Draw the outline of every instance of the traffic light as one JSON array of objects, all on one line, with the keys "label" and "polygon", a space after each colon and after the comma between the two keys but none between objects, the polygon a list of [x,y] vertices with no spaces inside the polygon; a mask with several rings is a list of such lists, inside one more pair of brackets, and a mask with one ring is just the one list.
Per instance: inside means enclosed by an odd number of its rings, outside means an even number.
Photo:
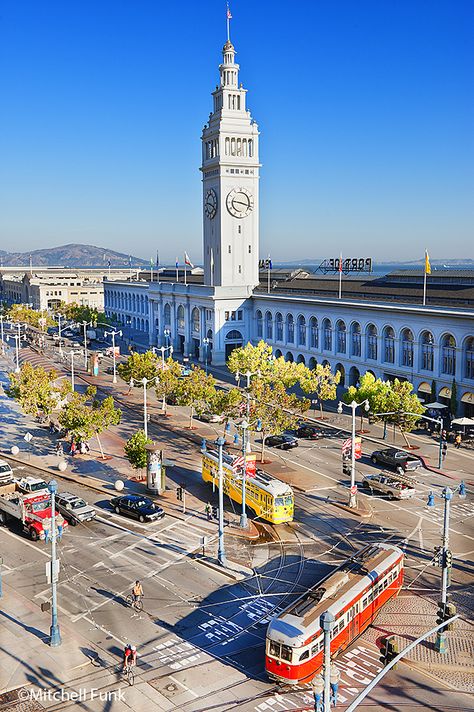
[{"label": "traffic light", "polygon": [[437,617],[436,621],[438,625],[444,622],[445,620],[445,612],[446,604],[441,602],[438,605]]},{"label": "traffic light", "polygon": [[442,547],[438,546],[439,547],[435,547],[433,560],[432,561],[432,565],[435,566],[441,566],[441,553]]},{"label": "traffic light", "polygon": [[212,509],[212,515],[214,519],[217,519],[218,517],[218,508],[217,506],[213,506]]},{"label": "traffic light", "polygon": [[[447,603],[445,606],[445,620],[449,620],[451,618],[455,615],[456,615],[456,607],[455,605],[451,603]],[[445,630],[453,630],[454,628],[454,621],[446,626]]]},{"label": "traffic light", "polygon": [[[399,653],[399,645],[394,636],[390,636],[381,638],[381,653],[380,660],[383,665],[388,665]],[[396,668],[395,664],[392,668]]]},{"label": "traffic light", "polygon": [[176,492],[178,501],[182,501],[183,499],[183,488],[180,486],[178,486]]},{"label": "traffic light", "polygon": [[449,549],[445,551],[444,563],[444,567],[449,568],[451,568],[453,559],[452,553]]}]

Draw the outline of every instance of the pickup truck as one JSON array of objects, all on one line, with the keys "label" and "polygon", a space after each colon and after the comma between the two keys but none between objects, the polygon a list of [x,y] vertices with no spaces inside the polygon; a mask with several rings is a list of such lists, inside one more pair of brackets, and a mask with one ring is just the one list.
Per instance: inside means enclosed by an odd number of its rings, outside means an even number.
[{"label": "pickup truck", "polygon": [[[20,525],[22,530],[34,541],[49,539],[51,532],[51,499],[49,494],[24,494],[16,482],[10,484],[0,485],[0,525],[5,525],[10,521]],[[60,538],[67,525],[62,515],[56,513],[56,535]]]},{"label": "pickup truck", "polygon": [[23,478],[14,480],[18,487],[18,490],[24,494],[31,495],[49,494],[48,486],[46,482],[42,479],[29,476]]},{"label": "pickup truck", "polygon": [[419,458],[404,451],[393,448],[388,448],[383,450],[374,451],[371,456],[371,463],[378,465],[382,465],[390,467],[394,469],[401,474],[407,471],[414,471],[423,465]]},{"label": "pickup truck", "polygon": [[388,496],[389,499],[406,499],[411,497],[416,494],[416,481],[408,477],[401,475],[388,475],[384,473],[363,476],[362,486],[372,492],[377,491]]}]

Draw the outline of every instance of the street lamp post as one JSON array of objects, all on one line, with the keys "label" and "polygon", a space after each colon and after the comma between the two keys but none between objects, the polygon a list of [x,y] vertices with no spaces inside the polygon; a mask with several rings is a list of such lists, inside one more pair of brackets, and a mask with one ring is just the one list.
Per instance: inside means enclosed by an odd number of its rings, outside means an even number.
[{"label": "street lamp post", "polygon": [[117,330],[113,330],[109,332],[105,331],[104,333],[105,337],[110,335],[112,339],[113,361],[113,384],[117,384],[116,367],[116,363],[115,340],[116,335],[122,336],[122,330],[115,331]]},{"label": "street lamp post", "polygon": [[[145,437],[148,438],[148,426],[147,403],[147,397],[146,392],[148,383],[159,380],[157,375],[156,377],[149,379],[143,378],[139,381],[143,386],[143,397],[144,419],[144,429]],[[134,381],[132,378],[129,385],[132,387],[134,386]]]},{"label": "street lamp post", "polygon": [[[466,496],[466,490],[464,482],[461,482],[457,488],[453,490],[447,486],[440,495],[444,500],[444,511],[442,541],[442,545],[439,551],[440,563],[442,569],[441,584],[441,599],[440,603],[441,615],[445,619],[452,617],[446,610],[447,602],[447,592],[450,581],[450,572],[452,564],[452,553],[449,549],[450,509],[450,505],[454,494],[459,490],[459,497],[463,500]],[[441,628],[437,633],[435,648],[438,652],[443,654],[447,652],[448,647],[446,633],[446,629]],[[428,497],[427,506],[431,508],[435,506],[435,494],[431,491]]]},{"label": "street lamp post", "polygon": [[0,332],[1,346],[1,350],[2,356],[5,352],[4,339],[4,318],[3,314],[0,314],[0,326],[1,334]]},{"label": "street lamp post", "polygon": [[16,362],[15,373],[19,373],[20,371],[19,360],[19,345],[21,338],[22,337],[17,334],[11,334],[6,336],[8,342],[11,338],[15,340]]},{"label": "street lamp post", "polygon": [[58,326],[59,346],[59,356],[62,357],[63,355],[62,345],[61,332],[62,332],[61,325],[61,319],[63,318],[63,314],[57,313],[56,315],[58,319]]},{"label": "street lamp post", "polygon": [[323,667],[324,687],[323,708],[324,712],[330,712],[331,699],[330,701],[331,680],[330,678],[331,672],[331,659],[330,655],[331,635],[335,622],[335,615],[329,611],[325,611],[320,618],[320,624],[323,630]]},{"label": "street lamp post", "polygon": [[210,340],[210,339],[206,337],[207,338],[203,338],[202,343],[204,347],[205,363],[205,370],[206,376],[208,373],[208,351]]},{"label": "street lamp post", "polygon": [[69,355],[71,359],[71,381],[72,391],[74,392],[75,387],[74,374],[74,360],[75,356],[83,355],[81,351],[76,351],[72,350],[66,355]]},{"label": "street lamp post", "polygon": [[223,449],[225,445],[225,438],[220,437],[215,441],[218,448],[218,494],[219,500],[218,523],[218,561],[221,566],[226,567],[227,563],[225,554],[224,537],[224,493],[223,470]]},{"label": "street lamp post", "polygon": [[242,445],[243,463],[242,486],[242,511],[240,519],[240,527],[244,529],[248,528],[248,520],[246,512],[246,489],[247,467],[247,434],[249,426],[248,422],[244,420],[240,426],[242,429]]},{"label": "street lamp post", "polygon": [[[165,362],[165,354],[168,350],[171,358],[173,353],[173,347],[171,344],[170,346],[152,347],[152,352],[155,353],[158,351],[161,352],[162,366],[163,371],[166,365]],[[166,407],[166,398],[165,393],[163,393],[162,404],[162,410],[165,415]]]},{"label": "street lamp post", "polygon": [[87,369],[87,361],[88,357],[87,344],[87,337],[86,330],[88,326],[91,326],[95,323],[91,321],[92,322],[83,321],[82,323],[84,331],[84,367],[86,371]]},{"label": "street lamp post", "polygon": [[339,403],[337,411],[340,415],[343,411],[343,406],[350,408],[352,412],[351,446],[351,481],[349,499],[349,508],[357,508],[357,487],[355,481],[356,476],[355,465],[355,445],[356,423],[356,409],[360,406],[364,405],[366,411],[369,411],[370,407],[369,401],[367,399],[358,404],[354,399],[350,404],[346,404],[341,401]]},{"label": "street lamp post", "polygon": [[61,639],[57,613],[57,580],[59,569],[58,562],[56,559],[56,527],[55,504],[55,497],[58,487],[56,480],[49,481],[48,487],[51,497],[51,567],[50,571],[51,577],[52,607],[52,615],[50,631],[50,647],[56,647],[61,645]]}]

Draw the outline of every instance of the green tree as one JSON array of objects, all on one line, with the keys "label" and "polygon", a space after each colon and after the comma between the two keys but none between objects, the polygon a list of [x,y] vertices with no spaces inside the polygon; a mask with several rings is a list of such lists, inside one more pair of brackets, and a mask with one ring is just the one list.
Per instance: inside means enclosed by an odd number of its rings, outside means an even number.
[{"label": "green tree", "polygon": [[[144,378],[150,381],[159,375],[159,360],[156,354],[151,351],[143,353],[132,352],[124,363],[118,365],[117,372],[122,379],[129,384],[133,381],[133,385],[143,387],[140,382]],[[154,382],[147,383],[147,389],[155,386]]]},{"label": "green tree", "polygon": [[119,425],[121,418],[121,410],[115,407],[113,399],[110,395],[101,401],[96,396],[97,389],[90,385],[84,394],[76,392],[72,393],[70,399],[64,407],[59,416],[59,421],[62,426],[74,439],[86,441],[95,435],[103,458],[104,455],[99,435],[113,425]]},{"label": "green tree", "polygon": [[232,419],[236,419],[242,416],[243,410],[243,406],[245,406],[243,395],[241,391],[237,388],[231,388],[228,390],[216,389],[214,396],[209,406],[211,412],[221,416],[224,418],[224,432],[228,422]]},{"label": "green tree", "polygon": [[159,399],[162,399],[162,409],[165,414],[167,410],[167,399],[172,396],[177,394],[179,387],[182,369],[181,365],[170,357],[165,362],[164,368],[160,361],[158,365],[158,379],[156,382],[156,394]]},{"label": "green tree", "polygon": [[255,346],[249,343],[242,347],[233,349],[227,360],[227,366],[230,371],[235,374],[239,373],[243,378],[247,372],[255,373],[260,372],[262,378],[271,371],[273,367],[273,350],[271,346],[267,344],[262,340]]},{"label": "green tree", "polygon": [[58,408],[71,389],[70,382],[65,378],[60,379],[58,373],[53,369],[47,371],[42,366],[33,366],[30,362],[26,362],[21,366],[20,373],[9,373],[10,385],[8,391],[10,396],[18,401],[25,413],[35,416],[42,412],[45,416],[51,415],[54,410]]},{"label": "green tree", "polygon": [[61,302],[59,306],[55,308],[55,312],[63,314],[69,320],[79,323],[86,322],[96,324],[101,323],[112,324],[114,321],[103,312],[94,307],[79,305],[75,303],[67,304]]},{"label": "green tree", "polygon": [[451,390],[451,393],[449,407],[450,413],[454,416],[456,416],[458,406],[457,401],[457,385],[455,379],[453,378]]},{"label": "green tree", "polygon": [[303,392],[310,394],[314,394],[319,403],[321,416],[323,416],[323,402],[327,400],[335,400],[337,396],[337,386],[340,381],[341,375],[339,371],[333,373],[329,364],[323,365],[318,363],[315,368],[311,370],[301,364],[296,365],[304,368],[300,368],[299,382]]},{"label": "green tree", "polygon": [[214,377],[211,375],[206,375],[203,369],[197,367],[193,367],[189,376],[181,379],[178,383],[176,394],[178,405],[190,407],[190,427],[192,427],[193,417],[194,412],[199,415],[201,415],[208,410],[215,397],[216,390]]},{"label": "green tree", "polygon": [[5,317],[15,322],[25,323],[35,328],[40,329],[44,327],[53,326],[55,322],[51,315],[44,311],[36,310],[33,309],[24,304],[12,304],[6,311]]},{"label": "green tree", "polygon": [[300,415],[309,408],[310,404],[308,400],[299,398],[294,394],[289,394],[282,382],[271,383],[260,380],[253,387],[253,399],[250,411],[250,430],[258,429],[262,436],[261,462],[264,461],[266,439],[271,435],[278,435],[289,429],[296,428]]},{"label": "green tree", "polygon": [[148,438],[143,430],[138,430],[135,434],[130,437],[125,444],[124,449],[125,454],[132,468],[142,470],[147,467],[147,454],[146,445],[152,444],[152,440]]},{"label": "green tree", "polygon": [[388,422],[398,426],[408,446],[405,433],[410,432],[418,422],[425,409],[418,397],[413,391],[413,384],[395,378],[393,382],[376,379],[371,373],[367,372],[360,378],[360,384],[359,389],[351,385],[344,396],[344,401],[349,403],[353,400],[361,404],[366,398],[369,402],[371,412],[377,419],[377,414],[386,413],[391,414],[381,417]]}]

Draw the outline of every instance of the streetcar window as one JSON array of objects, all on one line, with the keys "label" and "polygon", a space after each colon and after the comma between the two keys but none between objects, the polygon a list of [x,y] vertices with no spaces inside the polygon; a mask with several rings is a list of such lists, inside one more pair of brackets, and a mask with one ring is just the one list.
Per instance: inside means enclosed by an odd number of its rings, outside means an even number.
[{"label": "streetcar window", "polygon": [[277,497],[275,500],[275,506],[283,506],[284,502],[284,499],[281,497]]},{"label": "streetcar window", "polygon": [[299,660],[300,661],[301,661],[305,660],[309,658],[309,649],[307,649],[300,655]]},{"label": "streetcar window", "polygon": [[285,496],[285,505],[288,506],[292,506],[293,502],[292,498],[291,496],[287,496],[286,498]]},{"label": "streetcar window", "polygon": [[278,657],[280,656],[280,644],[275,642],[271,640],[270,643],[269,650],[269,654],[273,656]]},{"label": "streetcar window", "polygon": [[368,597],[365,597],[362,602],[363,609],[364,608],[367,606],[368,602]]},{"label": "streetcar window", "polygon": [[281,659],[287,661],[287,662],[291,662],[292,654],[292,648],[288,646],[282,645],[281,646],[281,656],[280,654]]},{"label": "streetcar window", "polygon": [[311,652],[311,656],[315,656],[322,648],[322,644],[323,643],[319,642],[312,647]]}]

